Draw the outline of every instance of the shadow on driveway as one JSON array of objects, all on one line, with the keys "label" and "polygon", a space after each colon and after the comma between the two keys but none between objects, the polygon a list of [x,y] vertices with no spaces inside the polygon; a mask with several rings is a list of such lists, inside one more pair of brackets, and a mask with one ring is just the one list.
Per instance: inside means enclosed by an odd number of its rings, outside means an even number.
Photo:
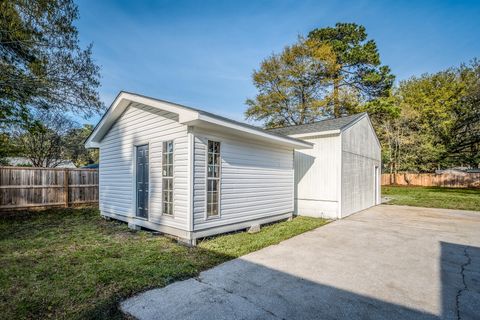
[{"label": "shadow on driveway", "polygon": [[[273,246],[226,263],[204,272],[197,278],[175,283],[163,288],[151,290],[124,301],[120,306],[125,313],[140,319],[462,319],[480,319],[480,248],[467,244],[444,241],[438,238],[458,238],[458,234],[452,231],[452,224],[442,224],[432,212],[398,219],[381,216],[371,210],[351,219],[341,220]],[[448,220],[453,217],[448,214],[441,219]],[[378,219],[368,219],[372,213]],[[480,216],[475,221],[480,227]]]}]

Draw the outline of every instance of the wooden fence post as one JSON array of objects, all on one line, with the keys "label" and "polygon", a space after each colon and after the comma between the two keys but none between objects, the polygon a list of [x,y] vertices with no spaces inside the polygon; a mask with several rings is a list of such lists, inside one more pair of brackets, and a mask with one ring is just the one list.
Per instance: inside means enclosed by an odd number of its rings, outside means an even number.
[{"label": "wooden fence post", "polygon": [[69,171],[68,169],[64,169],[64,197],[65,207],[67,208],[69,205]]}]

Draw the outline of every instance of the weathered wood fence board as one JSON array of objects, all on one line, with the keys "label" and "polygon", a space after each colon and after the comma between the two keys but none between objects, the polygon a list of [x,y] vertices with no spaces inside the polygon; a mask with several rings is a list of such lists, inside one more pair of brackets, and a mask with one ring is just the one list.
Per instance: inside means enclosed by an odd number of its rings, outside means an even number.
[{"label": "weathered wood fence board", "polygon": [[19,167],[0,167],[0,210],[5,209],[21,209],[33,207],[66,206],[84,203],[93,203],[98,202],[98,169],[74,169]]},{"label": "weathered wood fence board", "polygon": [[418,174],[412,173],[382,174],[382,185],[418,186],[436,186],[441,187],[464,188],[480,188],[480,173],[462,173],[444,173],[440,174],[430,173],[422,173]]}]

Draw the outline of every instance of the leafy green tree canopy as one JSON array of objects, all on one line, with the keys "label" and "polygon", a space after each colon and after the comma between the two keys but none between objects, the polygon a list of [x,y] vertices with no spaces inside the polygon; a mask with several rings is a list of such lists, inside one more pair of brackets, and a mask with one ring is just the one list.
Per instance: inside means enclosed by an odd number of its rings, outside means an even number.
[{"label": "leafy green tree canopy", "polygon": [[296,44],[287,47],[279,54],[275,54],[263,61],[259,69],[253,72],[253,83],[258,88],[258,93],[255,99],[247,99],[246,103],[249,107],[245,114],[246,118],[264,122],[267,127],[274,127],[307,123],[328,117],[339,117],[355,112],[358,105],[387,95],[392,86],[394,78],[387,66],[381,65],[380,58],[375,42],[368,39],[367,34],[364,27],[353,23],[337,23],[335,27],[322,28],[311,31],[306,39],[301,38]]},{"label": "leafy green tree canopy", "polygon": [[247,118],[264,121],[267,127],[274,127],[307,123],[314,121],[325,115],[325,92],[323,88],[329,75],[335,67],[335,57],[329,45],[316,45],[312,40],[306,41],[302,39],[297,43],[287,47],[279,54],[274,54],[262,62],[259,70],[253,72],[253,81],[259,92],[255,99],[249,99],[245,102],[249,107],[245,114]]},{"label": "leafy green tree canopy", "polygon": [[67,132],[67,133],[63,138],[63,142],[65,146],[65,157],[70,160],[74,162],[77,167],[84,166],[89,164],[98,163],[99,159],[99,154],[98,149],[86,149],[84,144],[86,140],[93,130],[94,126],[90,124],[85,124],[83,127],[73,128]]},{"label": "leafy green tree canopy", "polygon": [[354,23],[338,23],[333,27],[320,28],[311,31],[308,35],[308,39],[314,40],[320,45],[330,45],[336,57],[337,67],[331,75],[331,90],[330,103],[332,107],[334,116],[337,117],[348,114],[350,103],[342,98],[342,91],[354,94],[359,101],[368,101],[387,94],[392,86],[394,79],[388,66],[381,65],[380,56],[375,41],[368,38],[365,27]]},{"label": "leafy green tree canopy", "polygon": [[102,109],[97,90],[99,86],[99,68],[93,61],[91,55],[93,46],[89,45],[84,49],[79,47],[78,32],[73,23],[78,17],[78,9],[72,0],[9,0],[0,2],[0,124],[4,125],[27,117],[31,108],[39,110],[56,110],[80,112],[87,116]]},{"label": "leafy green tree canopy", "polygon": [[[398,90],[401,97],[401,107],[404,111],[405,116],[409,119],[418,136],[425,140],[422,144],[423,147],[428,146],[435,152],[435,161],[437,166],[462,165],[477,166],[480,160],[480,66],[478,60],[474,60],[469,64],[463,64],[459,67],[449,69],[433,74],[426,74],[401,82]],[[418,153],[424,157],[428,157],[429,153]]]},{"label": "leafy green tree canopy", "polygon": [[64,138],[71,130],[75,129],[78,125],[62,113],[56,112],[35,112],[30,115],[29,121],[25,122],[15,127],[14,133],[12,138],[14,146],[20,151],[19,154],[28,158],[34,167],[55,167],[64,161],[67,157],[66,146]]},{"label": "leafy green tree canopy", "polygon": [[416,171],[431,172],[436,169],[460,166],[478,167],[480,163],[480,63],[475,59],[469,64],[465,64],[432,74],[426,74],[403,81],[392,91],[390,96],[377,99],[360,106],[359,110],[369,112],[382,145],[383,161],[391,172],[404,171]]}]

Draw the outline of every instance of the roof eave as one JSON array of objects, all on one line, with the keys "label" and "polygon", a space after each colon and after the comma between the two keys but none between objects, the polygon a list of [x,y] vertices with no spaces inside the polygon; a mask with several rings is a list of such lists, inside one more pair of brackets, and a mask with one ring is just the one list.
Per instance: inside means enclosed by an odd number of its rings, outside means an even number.
[{"label": "roof eave", "polygon": [[366,116],[368,117],[368,114],[365,112],[361,112],[363,113],[359,113],[357,118],[356,118],[350,122],[346,124],[342,127],[340,129],[341,131],[345,131],[347,129],[351,127],[357,123]]},{"label": "roof eave", "polygon": [[320,131],[316,132],[310,132],[306,133],[296,134],[289,135],[290,137],[297,138],[297,139],[311,137],[320,136],[333,135],[337,135],[341,133],[341,130],[339,129],[335,129],[337,130]]},{"label": "roof eave", "polygon": [[313,147],[313,144],[292,137],[281,135],[269,133],[262,130],[248,127],[213,117],[203,114],[199,114],[199,118],[194,121],[183,122],[184,124],[191,125],[197,125],[201,122],[215,125],[244,133],[253,135],[260,139],[275,142],[284,145],[288,145],[293,147],[297,149],[309,149]]},{"label": "roof eave", "polygon": [[[277,129],[281,133],[282,131],[291,132],[289,133],[282,133],[282,134],[297,138],[302,138],[314,136],[321,136],[334,134],[338,134],[352,126],[359,121],[365,117],[368,117],[368,113],[364,112],[349,116],[350,122],[346,123],[341,126],[337,126],[337,128],[328,130],[323,129],[314,126],[317,124],[322,124],[326,121],[344,120],[347,117],[332,119],[328,119],[313,123],[300,125],[289,126]],[[275,132],[276,128],[271,131]]]},{"label": "roof eave", "polygon": [[286,145],[290,145],[298,149],[311,148],[314,146],[307,142],[290,137],[266,132],[264,130],[242,125],[234,121],[230,121],[204,114],[194,109],[168,102],[132,93],[121,91],[117,96],[85,142],[85,148],[100,148],[100,142],[113,124],[121,115],[132,102],[142,104],[178,114],[180,123],[188,125],[192,125],[199,121],[213,124],[254,135],[260,138]]},{"label": "roof eave", "polygon": [[175,113],[179,115],[179,122],[184,122],[193,120],[198,118],[198,112],[177,106],[173,104],[159,100],[157,100],[127,92],[121,91],[117,96],[85,142],[85,148],[98,148],[100,142],[113,124],[121,115],[132,102],[146,105],[167,111]]}]

